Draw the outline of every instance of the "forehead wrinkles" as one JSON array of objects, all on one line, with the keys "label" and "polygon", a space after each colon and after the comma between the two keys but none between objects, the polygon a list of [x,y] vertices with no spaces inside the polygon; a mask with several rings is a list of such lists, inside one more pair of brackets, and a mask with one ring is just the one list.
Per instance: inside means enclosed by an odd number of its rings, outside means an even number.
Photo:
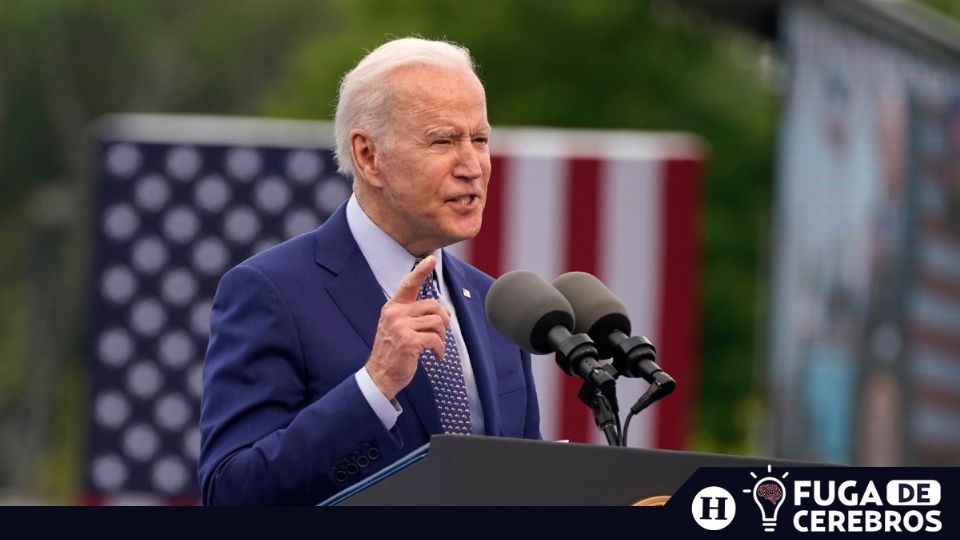
[{"label": "forehead wrinkles", "polygon": [[[388,104],[390,117],[394,120],[409,120],[422,119],[424,115],[451,109],[457,109],[479,105],[485,109],[485,94],[482,85],[472,72],[451,70],[420,65],[400,67],[387,78],[390,89]],[[474,101],[471,90],[478,90]]]}]

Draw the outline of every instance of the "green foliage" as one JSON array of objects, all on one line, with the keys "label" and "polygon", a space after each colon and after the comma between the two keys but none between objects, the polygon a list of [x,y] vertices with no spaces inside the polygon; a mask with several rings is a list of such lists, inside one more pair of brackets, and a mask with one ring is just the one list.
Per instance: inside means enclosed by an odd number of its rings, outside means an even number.
[{"label": "green foliage", "polygon": [[955,20],[960,17],[960,1],[956,0],[919,0],[921,4],[924,4]]},{"label": "green foliage", "polygon": [[38,492],[42,499],[52,503],[64,505],[73,504],[82,482],[84,473],[84,462],[87,455],[85,443],[89,421],[89,412],[85,405],[89,399],[87,374],[84,361],[65,362],[65,375],[60,382],[60,387],[56,389],[57,404],[52,424],[52,432],[56,434],[55,444],[49,446],[40,457],[42,466],[39,470]]},{"label": "green foliage", "polygon": [[[0,411],[10,410],[21,395],[20,389],[24,382],[25,373],[24,364],[16,359],[25,358],[24,349],[25,344],[21,338],[25,335],[26,317],[25,300],[23,292],[17,285],[15,261],[0,258],[0,304],[8,307],[0,312],[0,327],[3,331],[0,341]],[[0,249],[4,253],[16,253],[20,251],[16,244],[18,239],[12,235],[0,235]],[[2,230],[12,229],[4,220]]]},{"label": "green foliage", "polygon": [[83,129],[102,114],[114,112],[185,112],[239,114],[256,114],[261,95],[271,86],[278,63],[306,34],[323,33],[329,20],[326,4],[305,0],[235,0],[231,2],[149,1],[126,2],[50,0],[4,0],[0,15],[0,76],[3,104],[0,108],[0,138],[5,146],[0,155],[0,209],[21,202],[36,185],[70,173],[80,177],[87,172],[76,169],[78,151],[84,151]]}]

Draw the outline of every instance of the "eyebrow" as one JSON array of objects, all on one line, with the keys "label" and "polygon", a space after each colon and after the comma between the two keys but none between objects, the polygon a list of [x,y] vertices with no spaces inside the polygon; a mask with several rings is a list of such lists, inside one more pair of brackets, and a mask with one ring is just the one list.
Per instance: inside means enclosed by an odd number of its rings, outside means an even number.
[{"label": "eyebrow", "polygon": [[455,129],[437,129],[428,131],[427,135],[430,137],[441,138],[456,138],[460,136],[461,132]]},{"label": "eyebrow", "polygon": [[[458,129],[452,129],[443,128],[439,129],[431,130],[427,132],[427,137],[444,138],[457,138],[462,136],[463,132]],[[490,127],[485,127],[478,130],[471,132],[470,136],[472,137],[480,135],[483,136],[489,136],[490,131]]]}]

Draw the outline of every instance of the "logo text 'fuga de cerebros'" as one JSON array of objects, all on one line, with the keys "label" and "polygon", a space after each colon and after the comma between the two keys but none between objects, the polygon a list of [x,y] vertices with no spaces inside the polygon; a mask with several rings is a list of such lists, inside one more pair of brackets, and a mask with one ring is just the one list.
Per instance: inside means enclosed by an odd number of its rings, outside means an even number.
[{"label": "logo text 'fuga de cerebros'", "polygon": [[[798,532],[937,532],[941,530],[940,510],[935,508],[941,500],[941,491],[939,482],[935,480],[890,480],[880,489],[874,481],[860,482],[853,480],[835,481],[795,480],[793,505],[799,509],[794,514],[793,525]],[[812,502],[814,508],[808,509]]]},{"label": "logo text 'fuga de cerebros'", "polygon": [[[789,471],[777,476],[769,464],[763,478],[752,472],[750,476],[756,480],[752,488],[743,489],[744,493],[751,494],[760,510],[761,524],[765,531],[770,532],[775,530],[781,509],[785,506],[793,508],[791,524],[797,532],[935,532],[942,530],[941,511],[935,507],[941,502],[941,486],[937,480],[887,480],[880,481],[792,479],[788,482]],[[837,468],[838,475],[845,469]]]}]

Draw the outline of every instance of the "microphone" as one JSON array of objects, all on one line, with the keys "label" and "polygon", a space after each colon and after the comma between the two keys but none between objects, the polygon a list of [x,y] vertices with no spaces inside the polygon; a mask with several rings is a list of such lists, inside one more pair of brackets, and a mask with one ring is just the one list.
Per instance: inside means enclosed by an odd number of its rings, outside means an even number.
[{"label": "microphone", "polygon": [[569,272],[558,277],[552,284],[569,301],[575,313],[575,331],[588,334],[596,343],[602,358],[613,357],[613,366],[620,375],[633,378],[641,377],[658,389],[658,395],[665,396],[674,390],[676,383],[656,362],[656,349],[646,337],[630,337],[631,325],[626,308],[608,288],[595,276],[584,272]]},{"label": "microphone", "polygon": [[556,361],[567,375],[577,375],[598,388],[612,391],[616,380],[596,362],[599,355],[596,345],[586,334],[572,332],[575,326],[574,310],[566,298],[548,282],[534,273],[519,270],[506,273],[493,284],[487,294],[485,304],[487,318],[494,327],[511,341],[529,353],[542,354],[557,352]]}]

